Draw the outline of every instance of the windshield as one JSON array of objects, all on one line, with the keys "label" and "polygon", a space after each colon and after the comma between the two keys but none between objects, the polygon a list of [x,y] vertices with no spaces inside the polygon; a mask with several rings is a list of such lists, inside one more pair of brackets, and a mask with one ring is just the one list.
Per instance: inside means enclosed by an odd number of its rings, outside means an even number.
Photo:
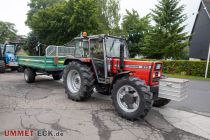
[{"label": "windshield", "polygon": [[6,45],[6,51],[4,52],[9,53],[10,53],[14,54],[15,52],[15,46],[13,45]]},{"label": "windshield", "polygon": [[[120,48],[121,40],[116,38],[111,38],[109,37],[105,39],[106,48],[107,56],[108,57],[120,57]],[[124,42],[125,46],[124,57],[127,58],[129,57],[129,55],[127,47],[125,43]]]}]

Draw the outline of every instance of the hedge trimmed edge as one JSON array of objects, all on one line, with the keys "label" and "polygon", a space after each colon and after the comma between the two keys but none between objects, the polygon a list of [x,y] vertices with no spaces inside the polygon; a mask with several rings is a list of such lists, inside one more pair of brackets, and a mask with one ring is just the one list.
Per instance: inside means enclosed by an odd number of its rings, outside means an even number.
[{"label": "hedge trimmed edge", "polygon": [[[205,77],[205,73],[207,61],[198,61],[182,60],[149,60],[145,59],[142,61],[159,61],[163,62],[163,72],[166,74],[174,74],[185,75],[201,77]],[[208,76],[210,79],[210,64],[209,67],[208,72]],[[137,60],[143,60],[141,59],[134,59]]]}]

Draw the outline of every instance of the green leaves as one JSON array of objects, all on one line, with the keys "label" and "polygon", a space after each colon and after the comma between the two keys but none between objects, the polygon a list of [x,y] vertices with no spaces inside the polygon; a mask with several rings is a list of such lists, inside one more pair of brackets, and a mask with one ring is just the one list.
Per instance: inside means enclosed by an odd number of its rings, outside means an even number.
[{"label": "green leaves", "polygon": [[[205,75],[206,61],[193,61],[183,60],[179,60],[177,61],[163,61],[164,68],[163,66],[163,72],[167,74],[180,74],[195,76],[204,77]],[[210,70],[209,71],[210,73]]]},{"label": "green leaves", "polygon": [[122,26],[124,34],[126,34],[129,43],[127,44],[130,46],[128,46],[130,53],[131,57],[135,57],[134,56],[141,53],[141,47],[142,47],[145,34],[147,34],[148,31],[150,27],[150,22],[149,15],[146,16],[142,18],[141,19],[137,11],[133,10],[131,12],[127,10],[126,11],[127,13],[128,14],[123,17],[123,21]]},{"label": "green leaves", "polygon": [[[182,50],[188,45],[188,35],[184,31],[185,25],[183,25],[187,15],[183,14],[184,6],[179,4],[179,0],[161,0],[152,11],[152,13],[144,17],[140,17],[136,10],[128,11],[127,9],[127,14],[123,17],[122,30],[119,26],[120,15],[119,12],[119,0],[48,0],[31,0],[29,4],[30,9],[28,13],[28,17],[26,23],[32,29],[33,33],[41,43],[48,45],[52,44],[61,45],[66,43],[79,34],[84,31],[88,32],[88,34],[101,34],[126,35],[131,56],[133,57],[139,54],[148,58],[165,59],[170,58],[174,59],[187,58],[187,52]],[[155,22],[154,26],[149,25],[151,21]]]},{"label": "green leaves", "polygon": [[28,13],[28,17],[26,23],[32,30],[42,43],[49,45],[50,44],[61,45],[66,43],[70,41],[74,37],[78,36],[81,32],[85,31],[89,34],[107,33],[114,32],[118,29],[119,15],[119,1],[117,0],[67,0],[69,1],[61,0],[31,0],[30,4],[29,2],[30,9]]},{"label": "green leaves", "polygon": [[15,29],[15,25],[12,23],[0,21],[0,43],[4,43],[6,41],[11,41],[16,38],[16,34],[17,30]]},{"label": "green leaves", "polygon": [[182,14],[184,9],[183,5],[179,6],[179,1],[177,0],[161,0],[156,6],[156,7],[152,12],[152,18],[155,22],[156,23],[152,30],[147,35],[145,38],[144,43],[144,48],[143,53],[146,57],[150,58],[165,59],[170,58],[177,59],[181,59],[183,56],[183,49],[188,46],[188,38],[189,36],[184,31],[185,25],[183,25],[183,23],[186,19],[186,15]]}]

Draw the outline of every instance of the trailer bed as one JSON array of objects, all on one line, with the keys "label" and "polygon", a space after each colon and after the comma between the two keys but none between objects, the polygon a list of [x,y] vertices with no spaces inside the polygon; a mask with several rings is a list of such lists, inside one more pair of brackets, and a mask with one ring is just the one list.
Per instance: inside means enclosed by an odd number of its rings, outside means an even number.
[{"label": "trailer bed", "polygon": [[[61,56],[63,57],[46,56],[19,56],[18,55],[17,60],[20,66],[25,67],[34,68],[32,69],[37,69],[45,71],[59,71],[64,69],[65,68],[64,61],[65,57]],[[55,63],[55,59],[57,59],[57,63]]]}]

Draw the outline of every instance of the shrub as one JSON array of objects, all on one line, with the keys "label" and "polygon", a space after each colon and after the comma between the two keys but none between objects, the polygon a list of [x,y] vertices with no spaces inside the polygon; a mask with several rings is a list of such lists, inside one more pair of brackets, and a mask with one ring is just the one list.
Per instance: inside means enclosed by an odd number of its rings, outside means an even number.
[{"label": "shrub", "polygon": [[[163,62],[163,72],[167,74],[177,74],[186,75],[197,76],[204,77],[205,75],[206,65],[206,61],[190,61],[186,60],[168,61],[165,60],[161,62]],[[209,68],[209,73],[208,71],[209,76],[207,77],[210,77],[210,65]]]},{"label": "shrub", "polygon": [[[176,74],[185,75],[196,76],[203,77],[205,76],[206,64],[208,62],[204,61],[197,61],[181,60],[159,60],[163,62],[163,72],[167,74]],[[143,61],[156,61],[158,60],[150,59],[140,59]],[[208,73],[208,77],[210,77],[210,64],[209,66]],[[141,60],[139,59],[134,59],[137,60]]]}]

